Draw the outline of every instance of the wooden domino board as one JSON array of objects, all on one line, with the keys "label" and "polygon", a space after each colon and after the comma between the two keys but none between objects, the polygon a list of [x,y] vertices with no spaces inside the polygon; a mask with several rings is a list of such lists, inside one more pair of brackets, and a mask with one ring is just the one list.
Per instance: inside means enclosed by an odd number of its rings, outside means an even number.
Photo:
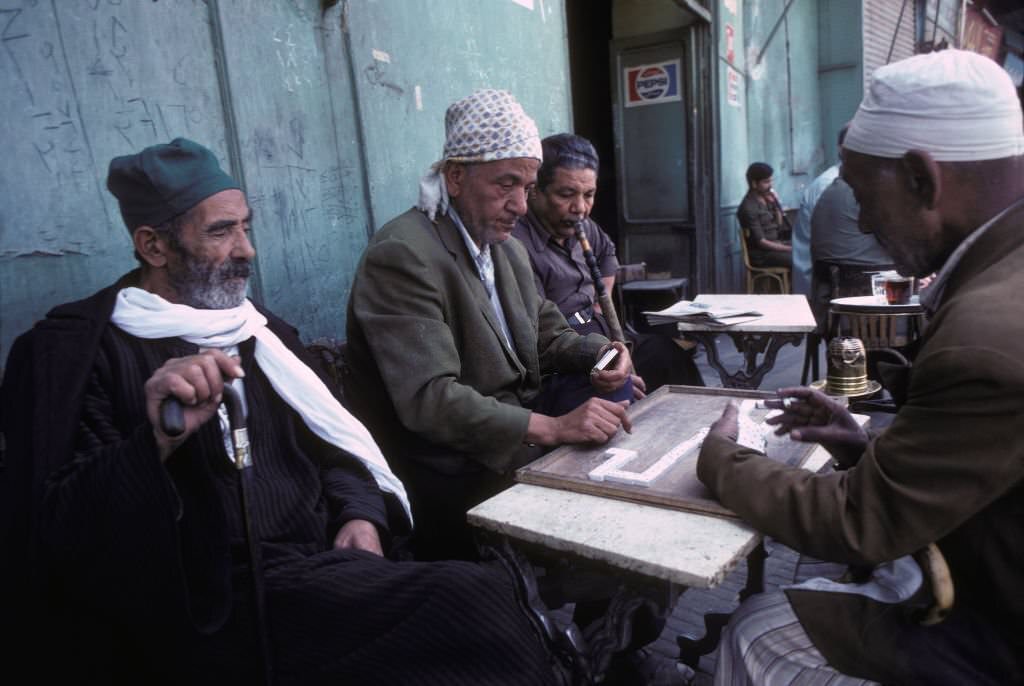
[{"label": "wooden domino board", "polygon": [[[600,446],[563,446],[518,470],[515,477],[521,482],[697,512],[734,517],[733,513],[717,502],[697,478],[696,466],[702,432],[720,416],[728,399],[737,400],[775,398],[771,392],[680,386],[664,386],[630,408],[629,415],[633,424],[632,435],[621,431],[609,442]],[[778,437],[768,431],[765,451],[768,457],[796,466],[803,464],[815,446],[791,441],[788,436]],[[749,415],[753,421],[762,422],[768,410],[754,408]]]}]

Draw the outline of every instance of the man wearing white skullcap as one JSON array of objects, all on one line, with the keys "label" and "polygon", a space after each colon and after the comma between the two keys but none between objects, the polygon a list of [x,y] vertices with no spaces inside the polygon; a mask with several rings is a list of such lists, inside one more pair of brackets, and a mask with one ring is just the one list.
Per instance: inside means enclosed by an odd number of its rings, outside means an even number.
[{"label": "man wearing white skullcap", "polygon": [[735,443],[736,408],[728,407],[703,444],[697,474],[723,503],[755,527],[804,554],[852,567],[842,582],[819,578],[749,599],[735,614],[723,639],[714,682],[721,684],[772,683],[858,683],[997,684],[1024,683],[1024,442],[1024,319],[1017,304],[1024,293],[1024,134],[1020,101],[1008,75],[991,59],[969,52],[952,50],[913,57],[878,69],[846,137],[842,173],[861,205],[861,227],[870,227],[903,274],[939,274],[921,300],[930,322],[914,346],[913,367],[889,366],[882,375],[899,411],[889,428],[871,438],[843,406],[818,392],[796,387],[779,391],[789,401],[772,423],[795,440],[821,443],[836,457],[837,471],[815,475],[771,461]]},{"label": "man wearing white skullcap", "polygon": [[[517,219],[527,211],[526,194],[534,185],[542,154],[537,126],[510,93],[498,90],[480,90],[448,107],[445,119],[446,138],[443,156],[421,181],[419,205],[386,224],[371,240],[357,271],[349,303],[347,326],[352,408],[367,424],[408,489],[416,521],[414,540],[418,558],[474,558],[477,554],[465,516],[466,510],[511,484],[514,470],[541,455],[541,447],[580,442],[606,442],[622,427],[629,429],[624,403],[595,396],[570,412],[551,411],[542,392],[542,376],[553,372],[576,374],[596,393],[625,401],[633,394],[628,379],[631,362],[626,347],[596,334],[581,336],[572,331],[554,304],[538,296],[528,256],[519,241],[508,241]],[[613,345],[620,353],[615,365],[587,376],[602,352]]]}]

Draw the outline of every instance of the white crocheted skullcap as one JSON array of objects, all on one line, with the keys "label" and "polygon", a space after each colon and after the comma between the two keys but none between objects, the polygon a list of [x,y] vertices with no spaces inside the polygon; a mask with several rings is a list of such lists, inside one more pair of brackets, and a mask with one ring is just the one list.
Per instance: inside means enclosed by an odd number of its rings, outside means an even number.
[{"label": "white crocheted skullcap", "polygon": [[938,161],[970,161],[996,159],[1024,154],[1024,126],[1020,101],[1008,73],[989,58],[973,52],[958,50],[945,50],[915,56],[881,67],[874,72],[869,88],[852,121],[844,142],[844,148],[857,152],[885,158],[898,158],[912,148],[927,151]]},{"label": "white crocheted skullcap", "polygon": [[482,162],[515,158],[534,158],[540,161],[543,156],[540,138],[536,124],[525,112],[509,91],[482,88],[447,108],[445,119],[446,138],[442,159],[463,162]]}]

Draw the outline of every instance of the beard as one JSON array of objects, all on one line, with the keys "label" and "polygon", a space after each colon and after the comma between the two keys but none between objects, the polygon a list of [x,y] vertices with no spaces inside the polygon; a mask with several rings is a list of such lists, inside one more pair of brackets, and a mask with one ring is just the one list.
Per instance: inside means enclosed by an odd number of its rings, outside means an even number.
[{"label": "beard", "polygon": [[181,260],[179,264],[168,270],[168,279],[183,303],[197,309],[228,309],[240,306],[245,301],[248,279],[251,274],[251,263],[246,260],[229,260],[219,265],[205,262],[183,251],[179,253]]}]

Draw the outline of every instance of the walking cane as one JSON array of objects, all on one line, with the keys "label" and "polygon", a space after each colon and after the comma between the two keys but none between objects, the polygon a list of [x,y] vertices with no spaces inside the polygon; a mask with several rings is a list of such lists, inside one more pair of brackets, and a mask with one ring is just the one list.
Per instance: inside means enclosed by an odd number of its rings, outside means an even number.
[{"label": "walking cane", "polygon": [[[253,466],[244,411],[239,393],[228,384],[224,384],[222,398],[228,413],[230,439],[233,449],[232,461],[239,474],[240,509],[245,528],[246,540],[253,586],[253,596],[257,636],[266,686],[273,685],[273,672],[266,614],[259,536],[250,513],[254,484]],[[162,402],[160,418],[161,428],[166,435],[173,437],[179,436],[185,432],[184,410],[179,400],[170,395]]]}]

